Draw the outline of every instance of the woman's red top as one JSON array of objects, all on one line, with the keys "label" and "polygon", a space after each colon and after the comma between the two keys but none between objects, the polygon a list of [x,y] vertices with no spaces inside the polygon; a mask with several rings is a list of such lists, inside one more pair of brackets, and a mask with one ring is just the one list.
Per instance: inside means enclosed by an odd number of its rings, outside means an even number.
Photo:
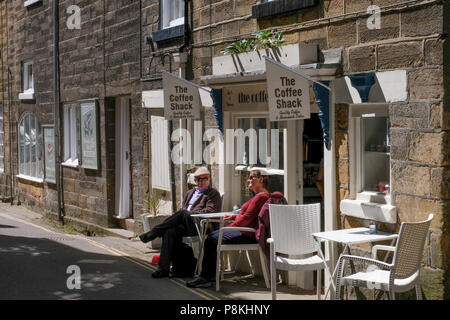
[{"label": "woman's red top", "polygon": [[[239,214],[233,217],[233,222],[227,227],[244,227],[257,228],[258,220],[258,215],[261,209],[264,204],[269,198],[269,193],[259,193],[253,197],[248,201],[242,205],[241,210]],[[242,232],[243,234],[252,238],[255,238],[255,233],[251,232]]]}]

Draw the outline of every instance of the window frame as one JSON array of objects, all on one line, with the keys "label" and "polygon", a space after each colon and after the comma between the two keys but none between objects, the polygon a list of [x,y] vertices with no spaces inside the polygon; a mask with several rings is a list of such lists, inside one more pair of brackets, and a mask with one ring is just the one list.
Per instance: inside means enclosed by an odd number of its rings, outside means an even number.
[{"label": "window frame", "polygon": [[[34,86],[35,73],[34,70],[34,62],[31,60],[27,60],[22,63],[22,76],[21,74],[22,82],[22,91],[19,95],[19,99],[22,100],[32,100],[35,98],[34,93],[35,93]],[[31,66],[31,87],[30,84],[30,77],[29,72]]]},{"label": "window frame", "polygon": [[[361,199],[366,198],[365,195],[371,195],[374,199],[378,198],[378,201],[390,204],[390,195],[392,191],[386,194],[376,191],[370,190],[366,190],[364,184],[364,163],[363,159],[365,151],[364,140],[364,127],[362,119],[367,118],[376,118],[380,117],[389,119],[388,104],[384,103],[364,103],[360,104],[349,104],[349,126],[348,130],[349,136],[349,150],[350,182],[350,199]],[[390,154],[387,150],[386,155],[388,156],[389,170],[389,185],[391,186],[392,177],[391,176],[391,159]]]},{"label": "window frame", "polygon": [[[42,130],[38,117],[33,112],[25,112],[18,123],[18,163],[19,172],[18,177],[38,182],[43,182],[44,175],[43,166],[43,156],[42,147],[43,143]],[[25,140],[26,134],[26,123],[23,122],[28,120],[28,127],[30,143],[30,147],[27,149]],[[35,155],[34,168],[33,163],[32,143],[35,142]],[[34,117],[34,140],[32,134],[33,124],[29,117]],[[21,141],[23,141],[23,154],[21,154]],[[29,161],[26,161],[26,151],[28,151]],[[21,133],[21,128],[23,125],[23,139]],[[23,158],[23,163],[21,163],[21,158]]]},{"label": "window frame", "polygon": [[[166,29],[178,26],[184,24],[184,19],[185,15],[184,8],[184,1],[180,0],[161,0],[161,18],[162,16],[161,23],[161,29]],[[169,5],[174,3],[174,1],[179,1],[179,2],[181,6],[182,16],[179,17],[171,20],[171,8],[173,8]]]},{"label": "window frame", "polygon": [[64,162],[61,164],[65,166],[78,167],[79,163],[78,150],[78,107],[74,105],[64,105],[63,109],[64,125]]}]

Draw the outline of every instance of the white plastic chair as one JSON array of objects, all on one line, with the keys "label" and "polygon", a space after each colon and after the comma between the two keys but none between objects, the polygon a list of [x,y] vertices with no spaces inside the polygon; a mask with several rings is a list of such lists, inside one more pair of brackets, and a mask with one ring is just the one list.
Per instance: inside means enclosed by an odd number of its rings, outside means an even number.
[{"label": "white plastic chair", "polygon": [[[317,270],[317,296],[320,301],[321,297],[321,270],[325,268],[325,261],[318,255],[312,255],[316,250],[312,234],[316,232],[320,232],[320,203],[315,204],[301,205],[269,205],[270,222],[271,238],[266,240],[270,245],[270,261],[271,287],[272,299],[276,301],[276,270],[295,271],[312,271]],[[298,256],[304,256],[299,259]]]},{"label": "white plastic chair", "polygon": [[[401,225],[399,235],[396,246],[377,245],[373,247],[371,259],[352,255],[342,255],[339,259],[335,298],[336,300],[340,299],[340,286],[346,286],[364,287],[366,288],[387,291],[391,300],[395,300],[395,292],[405,292],[415,287],[417,299],[422,300],[420,281],[420,271],[424,247],[433,214],[430,214],[426,221],[418,222],[403,222]],[[356,273],[343,277],[345,261],[351,261],[359,263],[367,263],[378,268],[369,268],[365,271]],[[392,263],[387,263],[376,259],[377,250],[382,250],[394,252]]]},{"label": "white plastic chair", "polygon": [[[254,270],[250,259],[248,255],[248,251],[258,251],[259,253],[262,269],[265,282],[267,288],[269,288],[268,272],[266,262],[265,256],[259,243],[241,244],[222,244],[223,231],[228,230],[235,230],[249,232],[256,232],[256,230],[252,228],[246,227],[221,227],[219,233],[217,248],[217,252],[216,275],[216,291],[219,291],[220,287],[221,263],[222,259],[222,252],[227,251],[246,251],[247,257],[252,271],[252,275],[254,275]],[[223,272],[222,277],[223,279]]]}]

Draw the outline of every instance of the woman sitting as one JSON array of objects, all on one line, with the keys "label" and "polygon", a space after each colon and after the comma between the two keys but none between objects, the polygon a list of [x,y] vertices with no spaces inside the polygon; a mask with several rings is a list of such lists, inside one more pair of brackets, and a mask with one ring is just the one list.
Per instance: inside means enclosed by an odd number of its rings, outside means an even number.
[{"label": "woman sitting", "polygon": [[[247,183],[249,189],[255,194],[251,199],[242,205],[239,215],[228,215],[224,216],[224,221],[233,222],[227,227],[247,227],[256,228],[258,223],[258,215],[265,202],[269,199],[268,184],[268,180],[267,176],[262,176],[260,170],[251,170]],[[216,259],[218,239],[220,230],[217,230],[209,234],[204,244],[204,255],[202,263],[202,270],[200,276],[186,283],[188,287],[210,287],[215,278],[216,266]],[[235,230],[224,230],[222,238],[222,244],[237,244],[256,243],[255,233],[249,232],[242,232]]]}]

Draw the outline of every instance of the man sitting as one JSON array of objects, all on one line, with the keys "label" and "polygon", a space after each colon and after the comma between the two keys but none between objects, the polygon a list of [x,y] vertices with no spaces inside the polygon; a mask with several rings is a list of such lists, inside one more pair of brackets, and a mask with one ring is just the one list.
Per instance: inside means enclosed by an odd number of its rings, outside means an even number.
[{"label": "man sitting", "polygon": [[159,262],[158,264],[159,268],[151,276],[155,278],[169,277],[170,266],[173,256],[174,249],[178,243],[182,241],[182,237],[189,236],[194,236],[198,235],[194,220],[192,219],[191,214],[212,213],[220,211],[221,205],[221,197],[219,192],[210,186],[210,173],[206,167],[199,167],[194,174],[194,180],[196,184],[195,188],[189,190],[186,194],[183,200],[182,208],[164,221],[147,232],[139,236],[142,242],[146,243],[153,240],[158,237],[162,237],[162,243]]},{"label": "man sitting", "polygon": [[[255,169],[251,171],[247,181],[249,190],[253,192],[254,196],[248,201],[242,205],[239,215],[224,215],[224,221],[232,222],[228,227],[249,227],[253,228],[257,227],[258,219],[258,215],[262,207],[269,198],[268,185],[268,177],[262,175],[260,171]],[[216,269],[216,265],[217,247],[220,230],[217,230],[210,233],[204,243],[204,253],[201,273],[198,277],[186,283],[188,287],[209,287],[215,279]],[[256,243],[255,233],[244,232],[233,230],[224,230],[221,244],[241,244]]]}]

